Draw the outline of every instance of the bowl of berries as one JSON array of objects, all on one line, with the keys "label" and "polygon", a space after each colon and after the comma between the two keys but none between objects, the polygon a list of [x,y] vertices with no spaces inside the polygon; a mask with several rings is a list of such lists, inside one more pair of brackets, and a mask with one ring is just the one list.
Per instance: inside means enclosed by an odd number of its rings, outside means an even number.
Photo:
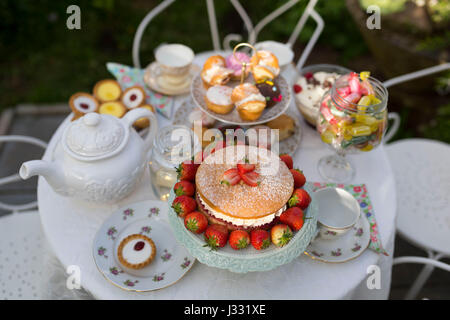
[{"label": "bowl of berries", "polygon": [[288,155],[279,156],[267,149],[243,145],[235,145],[216,150],[199,164],[192,161],[184,161],[178,168],[178,180],[169,196],[169,220],[177,240],[197,259],[206,265],[240,273],[256,271],[268,271],[291,261],[303,253],[315,235],[317,226],[317,208],[312,189],[300,170],[293,168],[292,158]]}]

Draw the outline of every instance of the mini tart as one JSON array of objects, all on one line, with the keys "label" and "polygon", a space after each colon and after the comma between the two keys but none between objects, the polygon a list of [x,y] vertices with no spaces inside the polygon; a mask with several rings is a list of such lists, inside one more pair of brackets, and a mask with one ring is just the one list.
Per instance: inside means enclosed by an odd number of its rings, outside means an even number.
[{"label": "mini tart", "polygon": [[283,114],[278,117],[266,123],[265,125],[272,129],[278,129],[279,131],[279,140],[281,141],[286,139],[293,135],[295,131],[295,123],[294,119],[289,116],[285,114]]},{"label": "mini tart", "polygon": [[146,94],[142,87],[138,86],[134,86],[127,88],[123,93],[123,94],[121,98],[122,103],[128,108],[126,109],[134,109],[141,106],[145,101]]},{"label": "mini tart", "polygon": [[248,83],[244,83],[235,87],[232,92],[231,99],[236,106],[238,112],[240,116],[243,120],[249,121],[253,121],[258,119],[262,114],[266,106],[266,100],[255,85]]},{"label": "mini tart", "polygon": [[156,247],[154,243],[150,238],[140,234],[133,234],[123,239],[119,245],[117,255],[119,262],[124,266],[131,269],[141,269],[151,263],[155,257],[156,253]]},{"label": "mini tart", "polygon": [[216,113],[222,114],[226,114],[232,111],[234,107],[233,101],[231,100],[231,96],[233,89],[227,86],[216,85],[209,88],[206,93],[205,97],[205,101],[208,108],[212,111]]},{"label": "mini tart", "polygon": [[114,101],[119,99],[122,93],[122,90],[119,83],[117,81],[109,79],[105,79],[100,81],[96,83],[93,90],[94,96],[101,102],[105,102]]},{"label": "mini tart", "polygon": [[110,102],[106,102],[101,104],[98,111],[101,114],[108,114],[119,118],[123,117],[123,116],[127,111],[126,107],[120,102],[118,101],[112,101]]},{"label": "mini tart", "polygon": [[[285,206],[292,194],[294,185],[293,177],[285,163],[280,160],[279,156],[269,150],[252,146],[238,145],[217,150],[203,161],[197,171],[195,180],[197,193],[202,205],[208,208],[209,213],[221,219],[239,226],[243,220],[252,221],[250,225],[265,224],[270,223]],[[255,171],[259,174],[259,185],[254,187],[241,183],[232,186],[222,183],[224,171],[235,167],[246,158],[256,165]]]},{"label": "mini tart", "polygon": [[[135,121],[134,126],[135,127],[138,129],[143,129],[147,128],[150,124],[150,123],[149,119],[143,117]],[[152,112],[155,113],[155,110],[153,106],[149,104],[144,104],[146,105],[142,105],[138,108],[143,108],[147,109]]]},{"label": "mini tart", "polygon": [[87,113],[94,112],[98,111],[99,104],[96,98],[88,93],[79,92],[72,95],[69,100],[69,105],[72,111],[75,115],[72,120],[75,120]]}]

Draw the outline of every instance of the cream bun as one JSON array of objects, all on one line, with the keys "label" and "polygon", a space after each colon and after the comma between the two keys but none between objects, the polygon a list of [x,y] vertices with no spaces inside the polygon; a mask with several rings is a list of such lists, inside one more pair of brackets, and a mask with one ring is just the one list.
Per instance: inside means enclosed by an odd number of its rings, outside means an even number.
[{"label": "cream bun", "polygon": [[212,111],[216,113],[222,114],[226,114],[232,111],[234,107],[233,101],[231,99],[233,89],[227,86],[217,85],[211,87],[206,91],[205,100],[207,107]]}]

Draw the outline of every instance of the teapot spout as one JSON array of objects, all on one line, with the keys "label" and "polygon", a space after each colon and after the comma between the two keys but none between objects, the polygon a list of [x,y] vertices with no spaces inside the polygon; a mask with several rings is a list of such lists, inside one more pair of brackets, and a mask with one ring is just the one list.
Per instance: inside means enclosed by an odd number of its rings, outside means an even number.
[{"label": "teapot spout", "polygon": [[64,177],[61,168],[57,164],[51,163],[47,161],[41,160],[34,160],[23,163],[19,171],[20,176],[24,181],[34,176],[39,175],[43,176],[52,187],[55,191],[58,190],[64,190],[66,186]]}]

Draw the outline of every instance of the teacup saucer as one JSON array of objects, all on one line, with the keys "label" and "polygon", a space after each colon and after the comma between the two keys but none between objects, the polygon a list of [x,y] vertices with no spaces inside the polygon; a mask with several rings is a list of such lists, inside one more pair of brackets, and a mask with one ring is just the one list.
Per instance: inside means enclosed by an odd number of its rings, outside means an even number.
[{"label": "teacup saucer", "polygon": [[152,62],[146,69],[144,75],[144,81],[149,88],[157,92],[168,95],[178,95],[185,94],[190,92],[190,86],[193,78],[196,74],[200,72],[200,68],[198,65],[192,64],[189,75],[184,83],[177,86],[172,86],[165,82],[161,74],[161,71],[157,62]]},{"label": "teacup saucer", "polygon": [[370,226],[365,216],[362,214],[360,218],[353,228],[343,235],[329,240],[318,237],[313,240],[307,248],[304,253],[311,258],[315,260],[318,260],[329,263],[339,263],[346,262],[355,258],[362,254],[362,253],[368,246],[370,242]]}]

